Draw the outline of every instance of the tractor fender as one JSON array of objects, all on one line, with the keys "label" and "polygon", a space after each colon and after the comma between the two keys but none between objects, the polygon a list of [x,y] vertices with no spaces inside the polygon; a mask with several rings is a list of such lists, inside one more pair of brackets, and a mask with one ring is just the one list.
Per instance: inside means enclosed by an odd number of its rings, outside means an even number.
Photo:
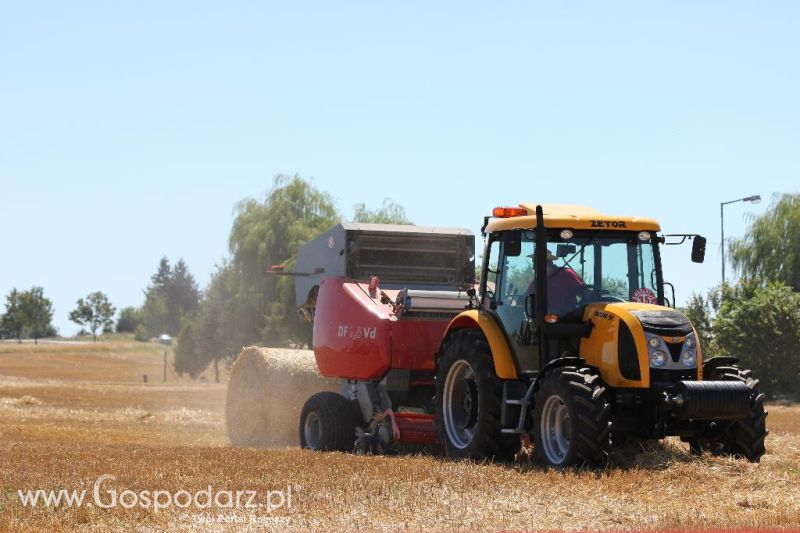
[{"label": "tractor fender", "polygon": [[542,381],[552,370],[567,366],[571,366],[579,368],[587,365],[583,358],[575,356],[566,356],[554,359],[545,364],[543,368],[539,372],[532,385],[530,397],[532,397],[539,388]]},{"label": "tractor fender", "polygon": [[475,309],[462,312],[449,323],[445,332],[444,339],[455,330],[469,328],[476,328],[481,330],[489,343],[497,376],[502,379],[517,379],[518,375],[508,342],[502,329],[494,318],[487,312]]}]

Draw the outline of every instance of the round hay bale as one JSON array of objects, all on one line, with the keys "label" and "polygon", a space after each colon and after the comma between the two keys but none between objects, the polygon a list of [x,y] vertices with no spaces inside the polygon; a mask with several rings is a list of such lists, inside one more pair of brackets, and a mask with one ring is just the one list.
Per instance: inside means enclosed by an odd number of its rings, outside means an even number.
[{"label": "round hay bale", "polygon": [[340,386],[337,380],[321,377],[312,351],[251,347],[242,350],[232,366],[226,398],[226,420],[229,438],[233,446],[246,447],[285,446],[298,444],[298,427],[300,413],[305,402],[312,394],[325,390],[338,391]]}]

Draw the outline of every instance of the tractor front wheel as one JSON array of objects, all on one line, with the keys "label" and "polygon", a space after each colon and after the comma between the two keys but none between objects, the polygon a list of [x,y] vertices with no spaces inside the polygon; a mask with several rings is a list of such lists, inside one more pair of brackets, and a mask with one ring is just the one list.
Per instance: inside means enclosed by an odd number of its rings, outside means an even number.
[{"label": "tractor front wheel", "polygon": [[546,375],[534,397],[534,425],[533,429],[536,455],[540,461],[555,467],[578,465],[596,466],[603,461],[610,445],[610,415],[611,407],[606,398],[606,390],[596,372],[587,368],[564,367],[552,371]]}]

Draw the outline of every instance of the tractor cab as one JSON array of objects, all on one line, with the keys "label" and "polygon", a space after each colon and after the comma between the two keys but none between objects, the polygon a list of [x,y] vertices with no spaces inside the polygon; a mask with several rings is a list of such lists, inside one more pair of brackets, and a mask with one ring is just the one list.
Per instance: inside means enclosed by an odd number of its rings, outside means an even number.
[{"label": "tractor cab", "polygon": [[545,267],[540,277],[546,281],[545,291],[537,291],[536,274],[536,250],[534,230],[514,230],[493,235],[499,238],[492,247],[496,264],[488,268],[496,273],[493,290],[487,289],[484,293],[484,304],[496,313],[517,353],[523,371],[538,369],[539,340],[535,334],[537,312],[541,306],[546,324],[581,324],[586,305],[599,303],[634,302],[661,305],[665,304],[657,240],[652,232],[613,232],[601,229],[589,230],[554,229],[547,232],[547,243],[544,249]]},{"label": "tractor cab", "polygon": [[[611,316],[608,304],[641,304],[664,309],[674,305],[674,295],[671,300],[665,294],[659,246],[667,240],[658,234],[660,227],[654,220],[629,217],[610,217],[592,209],[579,206],[542,206],[541,224],[537,224],[536,207],[523,205],[518,208],[497,208],[493,213],[496,218],[484,228],[486,238],[481,289],[481,307],[494,315],[506,333],[519,372],[523,374],[537,372],[544,364],[565,354],[581,355],[589,346],[581,350],[581,339],[590,338],[598,317]],[[704,238],[697,236],[685,236],[704,246]],[[692,257],[703,260],[696,251]]]}]

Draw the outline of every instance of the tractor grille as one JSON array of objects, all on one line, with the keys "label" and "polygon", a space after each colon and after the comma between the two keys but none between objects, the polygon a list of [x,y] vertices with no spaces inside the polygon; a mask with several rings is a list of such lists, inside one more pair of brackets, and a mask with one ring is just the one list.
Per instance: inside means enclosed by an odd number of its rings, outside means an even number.
[{"label": "tractor grille", "polygon": [[673,362],[679,362],[683,345],[683,342],[675,343],[666,342],[667,347],[669,351]]},{"label": "tractor grille", "polygon": [[620,321],[620,325],[618,337],[618,364],[621,374],[625,379],[632,380],[641,380],[641,375],[638,357],[634,339],[630,329],[624,322]]}]

